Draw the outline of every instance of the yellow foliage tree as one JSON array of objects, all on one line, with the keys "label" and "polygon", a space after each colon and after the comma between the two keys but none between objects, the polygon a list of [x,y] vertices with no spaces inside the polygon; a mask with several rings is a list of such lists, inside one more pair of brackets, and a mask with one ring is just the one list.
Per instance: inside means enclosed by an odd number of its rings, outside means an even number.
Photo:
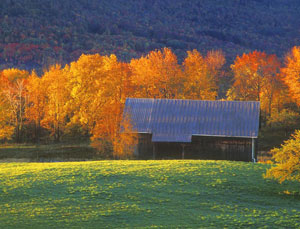
[{"label": "yellow foliage tree", "polygon": [[132,88],[130,80],[130,74],[128,66],[126,64],[120,63],[115,62],[111,70],[108,74],[110,80],[106,81],[105,88],[107,90],[101,93],[102,98],[105,101],[100,110],[99,108],[97,119],[94,127],[92,131],[92,138],[94,142],[100,139],[107,139],[111,145],[113,152],[114,157],[120,157],[129,156],[128,154],[124,154],[125,151],[120,150],[120,146],[121,142],[127,142],[126,138],[120,134],[121,122],[123,110],[126,98],[132,96]]},{"label": "yellow foliage tree", "polygon": [[157,98],[177,98],[181,92],[183,88],[183,84],[182,73],[175,54],[168,48],[164,48],[162,51],[158,50],[150,52],[147,56],[136,59],[131,60],[130,65],[133,75],[132,80],[137,89],[136,97]]},{"label": "yellow foliage tree", "polygon": [[273,178],[277,180],[281,183],[286,180],[299,181],[300,181],[300,130],[296,130],[294,134],[291,139],[285,141],[281,148],[275,148],[270,152],[274,154],[273,158],[277,164],[277,165],[268,170],[265,176],[265,178]]},{"label": "yellow foliage tree", "polygon": [[186,99],[212,100],[215,100],[217,96],[218,87],[217,85],[218,75],[222,66],[225,62],[225,59],[221,52],[209,52],[206,58],[205,58],[196,50],[186,52],[188,55],[185,59],[183,63],[184,71],[184,92],[182,97]]},{"label": "yellow foliage tree", "polygon": [[[8,105],[4,103],[4,100],[1,95],[0,96],[0,140],[9,140],[11,139],[15,129],[11,120],[12,113]],[[1,88],[0,90],[0,95],[1,94]]]},{"label": "yellow foliage tree", "polygon": [[2,128],[0,135],[4,138],[10,138],[15,131],[15,138],[17,142],[21,142],[22,138],[24,121],[25,119],[25,110],[27,95],[26,89],[27,79],[29,74],[27,71],[11,68],[13,69],[6,69],[1,72],[0,79],[1,84],[0,89],[0,111],[3,115],[0,119],[0,123],[2,123]]},{"label": "yellow foliage tree", "polygon": [[133,89],[131,82],[131,73],[128,64],[118,62],[117,58],[113,55],[109,56],[101,56],[98,54],[93,55],[82,55],[78,61],[71,63],[70,67],[69,86],[71,89],[71,99],[69,103],[70,110],[73,115],[71,119],[73,123],[79,123],[88,129],[92,136],[93,145],[97,147],[101,151],[113,151],[114,147],[114,144],[120,136],[119,131],[123,108],[126,98],[132,95]]},{"label": "yellow foliage tree", "polygon": [[79,123],[84,126],[86,126],[90,131],[94,128],[97,117],[101,111],[103,106],[107,99],[104,94],[107,89],[105,87],[106,82],[109,80],[108,73],[111,68],[110,66],[110,57],[104,57],[97,54],[93,55],[82,55],[77,61],[70,64],[69,78],[69,82],[68,86],[71,91],[71,99],[68,103],[68,107],[72,112],[72,123]]},{"label": "yellow foliage tree", "polygon": [[45,112],[47,97],[47,89],[48,85],[46,85],[45,80],[43,83],[43,79],[37,76],[37,75],[34,70],[29,77],[28,79],[28,83],[26,87],[28,96],[26,111],[25,110],[26,118],[30,124],[30,122],[34,122],[34,127],[35,141],[39,143],[41,125],[41,121],[43,120],[45,116]]},{"label": "yellow foliage tree", "polygon": [[70,92],[66,86],[68,82],[68,80],[66,72],[68,72],[68,65],[63,70],[60,65],[56,65],[50,67],[48,71],[45,72],[42,78],[42,90],[46,91],[45,102],[45,106],[43,114],[43,118],[41,121],[41,126],[49,130],[50,130],[51,134],[56,142],[59,142],[64,129],[67,124],[67,114],[66,105],[69,98]]}]

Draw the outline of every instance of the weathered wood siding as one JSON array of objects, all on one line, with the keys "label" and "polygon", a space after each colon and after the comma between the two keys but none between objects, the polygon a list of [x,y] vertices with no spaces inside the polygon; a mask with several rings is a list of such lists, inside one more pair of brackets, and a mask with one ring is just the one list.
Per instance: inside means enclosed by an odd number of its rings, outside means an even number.
[{"label": "weathered wood siding", "polygon": [[204,159],[222,160],[245,161],[252,161],[252,139],[246,138],[236,138],[214,137],[207,137],[193,136],[191,145],[187,147],[186,157]]},{"label": "weathered wood siding", "polygon": [[152,139],[152,135],[150,134],[138,134],[138,158],[141,159],[152,159],[153,157],[153,144],[151,140]]},{"label": "weathered wood siding", "polygon": [[[185,143],[185,150],[184,159],[199,159],[222,160],[245,161],[252,161],[252,143],[251,139],[247,138],[236,138],[218,137],[214,137],[192,136],[192,143]],[[153,159],[153,145],[155,144],[156,159],[182,159],[182,144],[180,143],[152,143],[150,134],[139,134],[139,140],[138,151],[140,159]],[[256,144],[255,149],[257,149],[257,139]],[[255,159],[257,156],[255,152]]]}]

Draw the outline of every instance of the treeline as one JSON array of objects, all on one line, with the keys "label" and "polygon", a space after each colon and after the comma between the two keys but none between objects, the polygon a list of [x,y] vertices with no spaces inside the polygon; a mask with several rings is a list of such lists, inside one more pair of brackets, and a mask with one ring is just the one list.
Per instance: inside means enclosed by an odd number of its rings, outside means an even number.
[{"label": "treeline", "polygon": [[[90,138],[99,151],[110,155],[114,152],[121,151],[126,141],[119,133],[124,105],[126,97],[212,100],[220,99],[237,100],[253,100],[261,102],[261,113],[264,126],[282,130],[288,135],[295,129],[299,119],[299,115],[297,105],[300,105],[300,47],[294,47],[286,57],[285,63],[281,63],[276,56],[256,51],[238,56],[232,65],[230,71],[225,71],[224,65],[226,60],[222,51],[211,51],[204,55],[195,50],[187,52],[187,56],[181,64],[178,63],[177,57],[170,49],[166,48],[150,52],[147,56],[132,60],[128,63],[119,62],[115,55],[107,56],[95,55],[83,55],[77,60],[65,66],[54,65],[45,71],[40,78],[35,71],[30,72],[14,68],[1,71],[0,76],[0,141],[27,142],[39,142],[60,141],[67,138],[75,139],[84,138]],[[225,82],[232,80],[232,85],[223,97]]]}]

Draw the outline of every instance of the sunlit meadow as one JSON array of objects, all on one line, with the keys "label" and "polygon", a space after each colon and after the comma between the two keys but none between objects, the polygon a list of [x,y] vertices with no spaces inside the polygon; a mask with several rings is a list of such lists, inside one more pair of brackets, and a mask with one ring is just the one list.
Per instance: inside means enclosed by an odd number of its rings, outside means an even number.
[{"label": "sunlit meadow", "polygon": [[155,227],[259,227],[274,228],[279,227],[300,228],[300,204],[299,183],[287,183],[279,184],[273,181],[263,179],[262,175],[270,165],[238,162],[220,161],[173,161],[105,161],[83,162],[45,163],[0,163],[0,228],[63,228],[67,227],[86,228]]}]

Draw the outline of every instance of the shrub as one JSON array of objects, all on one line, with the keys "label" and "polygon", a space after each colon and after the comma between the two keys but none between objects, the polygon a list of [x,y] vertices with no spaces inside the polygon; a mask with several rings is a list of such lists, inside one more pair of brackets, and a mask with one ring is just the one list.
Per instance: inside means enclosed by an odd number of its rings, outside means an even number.
[{"label": "shrub", "polygon": [[279,148],[275,148],[270,152],[273,153],[273,159],[277,164],[277,166],[273,167],[267,171],[266,175],[265,173],[265,178],[272,178],[277,180],[281,183],[286,180],[296,181],[300,181],[300,130],[297,130],[292,136],[292,138],[284,142],[284,144]]}]

